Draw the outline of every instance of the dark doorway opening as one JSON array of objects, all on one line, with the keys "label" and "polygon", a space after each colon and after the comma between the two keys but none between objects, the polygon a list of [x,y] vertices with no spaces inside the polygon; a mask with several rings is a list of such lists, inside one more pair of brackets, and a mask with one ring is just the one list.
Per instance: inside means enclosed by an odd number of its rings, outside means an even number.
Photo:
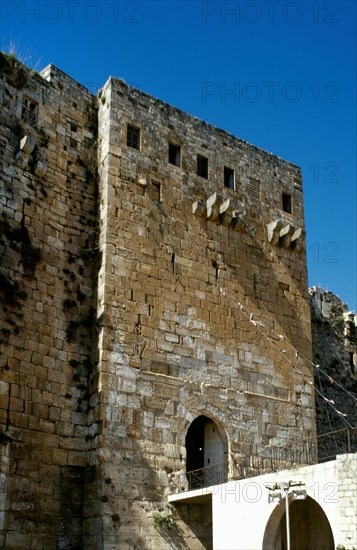
[{"label": "dark doorway opening", "polygon": [[204,427],[207,419],[208,418],[204,416],[200,416],[193,421],[188,430],[186,437],[186,444],[187,456],[186,471],[190,471],[199,469],[204,467]]},{"label": "dark doorway opening", "polygon": [[201,415],[193,421],[188,430],[186,437],[186,448],[187,452],[186,469],[189,489],[191,489],[223,483],[227,480],[227,465],[226,461],[227,451],[226,445],[222,436],[215,422],[211,419],[205,416]]}]

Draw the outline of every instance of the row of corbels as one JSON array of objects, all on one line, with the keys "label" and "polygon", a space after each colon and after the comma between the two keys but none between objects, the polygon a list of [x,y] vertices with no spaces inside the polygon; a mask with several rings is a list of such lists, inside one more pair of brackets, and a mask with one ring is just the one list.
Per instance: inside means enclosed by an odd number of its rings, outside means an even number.
[{"label": "row of corbels", "polygon": [[303,228],[298,228],[291,223],[281,219],[279,219],[272,222],[267,225],[268,242],[274,245],[276,245],[285,249],[290,248],[295,248],[301,244],[302,238],[304,236],[304,232]]},{"label": "row of corbels", "polygon": [[[214,192],[206,201],[195,201],[192,205],[192,211],[194,215],[219,223],[226,227],[230,226],[235,230],[241,232],[244,230],[244,224],[241,216],[235,208],[230,198],[223,200],[221,196]],[[267,225],[268,241],[271,245],[276,245],[285,249],[290,248],[294,249],[301,245],[304,235],[304,228],[298,228],[293,224],[282,219],[277,219]]]},{"label": "row of corbels", "polygon": [[[30,161],[30,157],[33,152],[35,148],[36,144],[35,138],[31,135],[25,135],[20,141],[19,150],[16,155],[15,161],[16,165],[23,169],[24,169],[28,166]],[[39,177],[42,178],[45,174],[47,170],[47,166],[45,162],[39,159],[37,159],[34,165],[33,170],[34,174]]]},{"label": "row of corbels", "polygon": [[235,231],[242,232],[244,229],[244,225],[242,219],[237,210],[236,211],[230,198],[223,200],[217,193],[213,193],[205,202],[195,201],[192,205],[192,210],[193,214],[199,217],[206,217],[207,220],[217,222],[226,227],[231,226]]}]

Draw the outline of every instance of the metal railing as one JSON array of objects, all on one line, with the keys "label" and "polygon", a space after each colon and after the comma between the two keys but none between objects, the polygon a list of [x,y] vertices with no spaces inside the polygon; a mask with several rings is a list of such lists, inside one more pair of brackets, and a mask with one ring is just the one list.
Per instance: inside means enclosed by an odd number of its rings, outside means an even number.
[{"label": "metal railing", "polygon": [[174,493],[201,488],[224,483],[230,480],[238,480],[261,475],[267,473],[271,473],[299,466],[310,465],[335,459],[337,455],[357,452],[357,426],[321,434],[314,438],[307,439],[284,446],[259,448],[253,449],[252,455],[237,457],[230,465],[226,462],[187,472],[178,472],[172,475],[171,489]]},{"label": "metal railing", "polygon": [[357,426],[353,428],[345,428],[323,434],[317,435],[318,462],[323,462],[335,459],[337,455],[357,452]]},{"label": "metal railing", "polygon": [[217,464],[212,465],[199,469],[187,472],[186,474],[188,485],[188,490],[196,489],[224,483],[228,480],[228,461],[223,463]]}]

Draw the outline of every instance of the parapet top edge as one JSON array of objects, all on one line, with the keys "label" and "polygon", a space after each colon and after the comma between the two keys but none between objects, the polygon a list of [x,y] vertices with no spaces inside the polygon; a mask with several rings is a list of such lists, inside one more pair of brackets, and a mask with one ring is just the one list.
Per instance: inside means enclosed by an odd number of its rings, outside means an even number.
[{"label": "parapet top edge", "polygon": [[148,99],[153,99],[160,104],[191,119],[196,122],[206,126],[212,131],[225,135],[228,138],[246,145],[266,155],[291,166],[298,170],[301,175],[301,167],[297,164],[291,161],[285,159],[279,156],[278,155],[238,137],[224,129],[187,112],[146,92],[145,92],[138,88],[128,84],[122,79],[110,76],[106,83],[106,86],[111,84],[112,82],[126,88],[129,92],[131,90],[136,93],[143,96]]},{"label": "parapet top edge", "polygon": [[[101,89],[113,83],[125,87],[129,92],[130,90],[148,99],[154,100],[160,104],[192,120],[196,123],[203,125],[215,132],[227,137],[227,138],[248,146],[253,149],[277,160],[298,170],[298,171],[301,176],[301,169],[299,165],[291,161],[289,161],[267,150],[236,136],[220,127],[206,121],[152,95],[135,87],[128,84],[122,79],[111,76],[110,75]],[[92,98],[96,97],[87,87],[59,68],[51,62],[39,71],[39,75],[49,82],[52,80],[44,78],[44,73],[51,70],[61,74],[64,77],[77,85],[87,92]],[[20,61],[19,62],[23,65],[28,68],[25,64]]]}]

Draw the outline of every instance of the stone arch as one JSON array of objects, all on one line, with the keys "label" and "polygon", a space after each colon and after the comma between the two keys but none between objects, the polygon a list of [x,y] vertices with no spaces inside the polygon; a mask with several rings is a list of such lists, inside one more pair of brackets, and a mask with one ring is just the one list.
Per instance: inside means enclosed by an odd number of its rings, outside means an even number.
[{"label": "stone arch", "polygon": [[178,446],[185,447],[185,440],[188,429],[194,420],[201,415],[205,416],[214,421],[220,433],[226,444],[228,453],[229,447],[229,438],[228,433],[229,425],[227,425],[227,430],[222,420],[225,418],[223,411],[212,405],[206,403],[200,395],[195,396],[195,398],[189,399],[184,403],[182,404],[181,415],[177,416],[172,425],[173,431],[177,434],[176,439],[176,443]]},{"label": "stone arch", "polygon": [[[304,500],[294,500],[290,494],[289,499],[291,546],[295,550],[303,550],[306,548],[314,548],[314,550],[335,550],[334,541],[331,527],[323,508],[313,499],[309,496]],[[263,541],[263,550],[286,550],[286,530],[285,499],[283,499],[275,508],[269,518],[265,531]]]},{"label": "stone arch", "polygon": [[214,419],[209,416],[201,414],[193,420],[187,430],[185,439],[186,457],[186,472],[190,487],[212,485],[226,481],[227,470],[228,444],[228,439],[225,431],[222,425]]},{"label": "stone arch", "polygon": [[227,429],[224,424],[225,416],[223,411],[212,404],[206,402],[200,394],[193,396],[189,397],[181,403],[177,416],[172,419],[172,431],[175,435],[175,443],[177,460],[181,466],[179,470],[172,477],[172,482],[179,484],[181,490],[187,490],[187,480],[186,473],[187,459],[186,438],[187,432],[190,426],[198,416],[203,415],[210,419],[215,423],[220,434],[224,442],[224,460],[227,464],[227,480],[231,474],[230,448],[233,435],[230,431],[231,425],[227,419]]}]

